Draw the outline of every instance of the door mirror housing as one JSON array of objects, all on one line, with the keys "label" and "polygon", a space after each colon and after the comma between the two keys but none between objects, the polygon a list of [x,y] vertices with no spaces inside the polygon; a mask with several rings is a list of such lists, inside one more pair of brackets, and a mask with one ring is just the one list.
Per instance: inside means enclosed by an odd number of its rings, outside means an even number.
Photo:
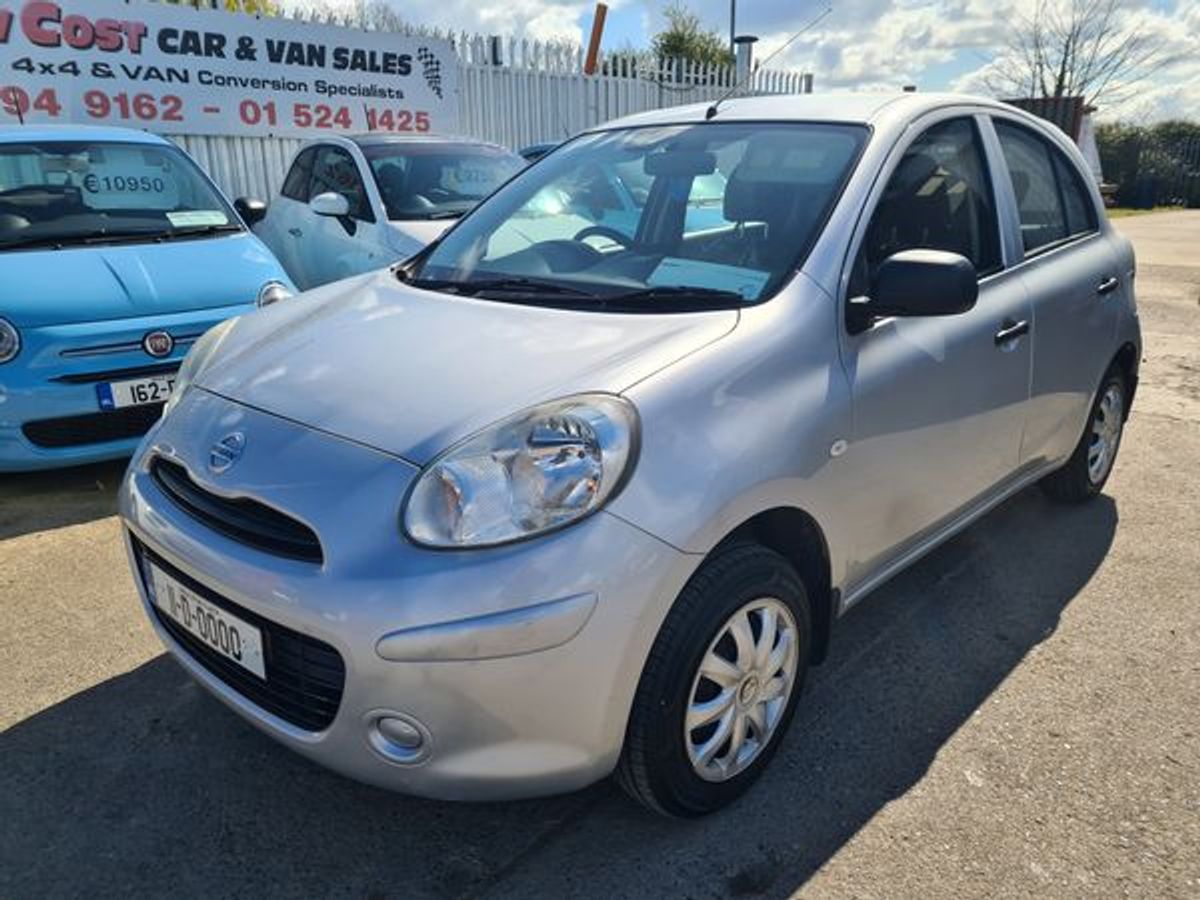
[{"label": "door mirror housing", "polygon": [[958,315],[974,308],[978,294],[978,279],[974,265],[964,256],[951,252],[927,249],[912,249],[898,252],[890,256],[879,266],[869,296],[851,298],[848,307],[848,323],[851,333],[863,332],[878,317],[917,317]]},{"label": "door mirror housing", "polygon": [[265,216],[267,211],[267,204],[263,201],[255,198],[241,197],[234,201],[235,210],[248,227],[260,222]]},{"label": "door mirror housing", "polygon": [[316,215],[338,218],[349,217],[350,208],[348,199],[343,195],[331,191],[319,194],[311,198],[309,202],[309,207]]}]

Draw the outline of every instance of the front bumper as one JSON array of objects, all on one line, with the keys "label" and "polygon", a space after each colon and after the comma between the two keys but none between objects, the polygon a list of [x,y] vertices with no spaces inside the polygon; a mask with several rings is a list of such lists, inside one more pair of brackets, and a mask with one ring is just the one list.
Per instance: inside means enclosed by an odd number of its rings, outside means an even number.
[{"label": "front bumper", "polygon": [[[301,729],[258,706],[186,651],[159,623],[141,576],[136,578],[149,617],[166,645],[196,679],[242,716],[289,747],[349,777],[410,793],[446,799],[485,800],[571,791],[605,776],[616,764],[642,665],[668,607],[698,561],[604,512],[555,534],[509,547],[459,552],[431,551],[405,542],[399,527],[400,502],[418,470],[394,457],[192,389],[173,414],[152,432],[123,485],[120,502],[135,573],[138,542],[179,571],[244,610],[332,646],[344,661],[345,680],[336,716],[321,732]],[[323,563],[289,560],[250,547],[210,529],[171,502],[150,473],[149,463],[158,454],[183,463],[197,483],[216,494],[251,497],[308,525],[322,540]],[[374,723],[388,715],[416,724],[426,740],[422,752],[405,761],[382,751]],[[217,477],[204,465],[213,442],[235,430],[245,435],[245,450],[237,465]]]},{"label": "front bumper", "polygon": [[[0,472],[43,469],[129,457],[161,407],[130,407],[109,413],[101,410],[96,391],[97,383],[175,371],[193,342],[207,329],[225,319],[251,311],[254,305],[237,305],[179,313],[23,329],[21,354],[0,368]],[[147,332],[166,330],[174,339],[174,350],[164,358],[151,357],[140,345]],[[40,437],[50,431],[51,440]]]}]

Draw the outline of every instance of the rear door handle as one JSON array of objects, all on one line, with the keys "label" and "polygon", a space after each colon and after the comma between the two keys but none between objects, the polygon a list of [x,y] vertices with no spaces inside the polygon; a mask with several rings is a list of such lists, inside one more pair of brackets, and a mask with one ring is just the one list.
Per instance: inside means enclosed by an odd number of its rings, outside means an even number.
[{"label": "rear door handle", "polygon": [[1105,295],[1114,291],[1119,287],[1119,279],[1115,276],[1111,276],[1100,283],[1096,289],[1097,294],[1101,295]]},{"label": "rear door handle", "polygon": [[303,233],[301,229],[293,227],[288,229],[288,233],[297,238],[301,237]]},{"label": "rear door handle", "polygon": [[997,346],[1002,346],[1028,333],[1030,329],[1029,324],[1027,320],[1018,321],[1006,320],[1001,329],[994,335],[994,341]]}]

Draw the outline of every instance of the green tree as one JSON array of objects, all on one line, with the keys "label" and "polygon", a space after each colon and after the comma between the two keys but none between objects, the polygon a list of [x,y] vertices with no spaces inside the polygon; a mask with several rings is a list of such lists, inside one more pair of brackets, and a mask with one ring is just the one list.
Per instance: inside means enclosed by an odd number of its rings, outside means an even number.
[{"label": "green tree", "polygon": [[1152,126],[1137,126],[1120,123],[1103,123],[1096,128],[1097,143],[1106,180],[1118,186],[1117,201],[1119,205],[1183,204],[1193,208],[1200,207],[1200,122],[1174,120],[1162,122]]},{"label": "green tree", "polygon": [[674,0],[663,10],[668,26],[652,38],[652,52],[661,61],[680,59],[703,65],[733,65],[734,58],[721,34],[715,30],[705,29],[699,16],[687,8],[681,0]]}]

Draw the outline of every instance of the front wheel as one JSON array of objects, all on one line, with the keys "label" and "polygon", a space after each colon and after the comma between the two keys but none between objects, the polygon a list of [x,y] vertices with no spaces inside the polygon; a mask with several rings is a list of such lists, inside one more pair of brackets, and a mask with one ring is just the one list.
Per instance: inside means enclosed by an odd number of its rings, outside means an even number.
[{"label": "front wheel", "polygon": [[785,558],[758,545],[741,545],[725,550],[704,563],[684,589],[662,627],[643,672],[631,714],[618,774],[620,784],[634,799],[657,812],[677,816],[696,816],[718,810],[749,789],[772,757],[794,711],[808,665],[811,636],[809,603],[803,584]]},{"label": "front wheel", "polygon": [[1111,473],[1121,441],[1128,403],[1128,391],[1124,375],[1114,367],[1107,372],[1092,407],[1084,433],[1067,464],[1042,480],[1041,485],[1046,494],[1056,500],[1075,503],[1087,501],[1099,494]]}]

